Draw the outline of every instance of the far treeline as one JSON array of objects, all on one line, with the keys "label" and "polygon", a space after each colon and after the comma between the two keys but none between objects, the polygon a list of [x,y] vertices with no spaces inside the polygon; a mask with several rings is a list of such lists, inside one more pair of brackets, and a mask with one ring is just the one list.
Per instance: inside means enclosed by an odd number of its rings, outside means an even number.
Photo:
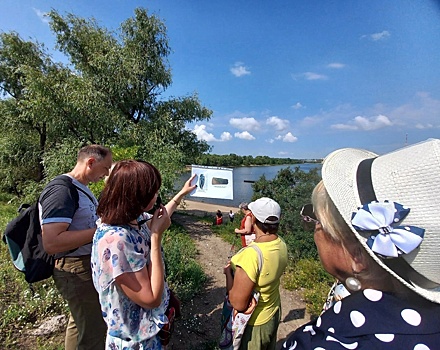
[{"label": "far treeline", "polygon": [[309,163],[321,163],[323,159],[304,159],[282,158],[273,158],[266,156],[258,156],[254,157],[250,155],[244,156],[240,156],[232,153],[227,155],[204,154],[197,159],[197,165],[212,166],[233,167],[242,166],[265,165],[285,165]]}]

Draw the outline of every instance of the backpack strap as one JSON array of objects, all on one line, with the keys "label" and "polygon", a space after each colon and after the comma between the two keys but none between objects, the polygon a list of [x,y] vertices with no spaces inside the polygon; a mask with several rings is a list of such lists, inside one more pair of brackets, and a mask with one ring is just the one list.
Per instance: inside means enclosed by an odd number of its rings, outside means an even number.
[{"label": "backpack strap", "polygon": [[76,203],[75,208],[78,209],[78,204],[79,198],[78,191],[80,191],[88,197],[91,202],[95,205],[96,205],[96,199],[92,198],[86,191],[79,187],[74,184],[72,178],[66,175],[60,175],[55,178],[51,181],[49,182],[47,186],[60,185],[62,185],[68,187],[70,191],[72,196],[76,201]]},{"label": "backpack strap", "polygon": [[257,278],[258,278],[261,272],[263,265],[263,261],[264,261],[262,252],[258,245],[255,244],[251,244],[247,246],[250,248],[252,248],[257,252],[258,258],[258,265]]},{"label": "backpack strap", "polygon": [[84,190],[72,183],[72,185],[79,191],[80,191],[85,194],[94,205],[96,205],[96,199],[94,199]]}]

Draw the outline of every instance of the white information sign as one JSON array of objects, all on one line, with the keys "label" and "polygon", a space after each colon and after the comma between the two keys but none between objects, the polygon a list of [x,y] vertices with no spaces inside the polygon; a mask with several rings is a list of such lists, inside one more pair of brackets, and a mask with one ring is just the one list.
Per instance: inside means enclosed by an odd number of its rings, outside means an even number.
[{"label": "white information sign", "polygon": [[233,169],[216,167],[192,165],[192,173],[197,175],[193,181],[197,184],[197,188],[189,196],[197,197],[227,199],[233,200]]}]

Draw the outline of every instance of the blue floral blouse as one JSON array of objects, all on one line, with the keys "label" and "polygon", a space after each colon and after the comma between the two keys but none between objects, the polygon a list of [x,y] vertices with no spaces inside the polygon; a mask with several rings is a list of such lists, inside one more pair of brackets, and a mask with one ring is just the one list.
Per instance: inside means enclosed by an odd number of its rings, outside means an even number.
[{"label": "blue floral blouse", "polygon": [[103,316],[108,328],[107,332],[106,349],[116,350],[129,349],[143,350],[150,349],[162,349],[157,334],[168,321],[165,315],[169,300],[169,289],[165,282],[161,305],[153,309],[145,309],[130,300],[116,285],[115,278],[124,273],[138,271],[150,263],[150,232],[145,223],[139,230],[129,226],[112,226],[99,223],[93,241],[91,261],[94,286],[98,292]]},{"label": "blue floral blouse", "polygon": [[355,293],[337,302],[328,310],[315,320],[297,329],[284,343],[282,349],[295,350],[348,350],[369,350],[376,349],[399,350],[430,350],[439,349],[440,343],[440,305],[426,302],[425,306],[411,301],[404,301],[392,295],[370,289]]}]

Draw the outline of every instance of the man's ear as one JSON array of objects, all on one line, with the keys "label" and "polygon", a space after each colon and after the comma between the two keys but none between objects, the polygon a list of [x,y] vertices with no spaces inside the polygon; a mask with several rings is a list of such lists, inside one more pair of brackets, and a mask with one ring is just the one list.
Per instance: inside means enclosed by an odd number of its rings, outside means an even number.
[{"label": "man's ear", "polygon": [[96,161],[94,157],[89,157],[86,162],[87,167],[91,168],[92,166]]}]

